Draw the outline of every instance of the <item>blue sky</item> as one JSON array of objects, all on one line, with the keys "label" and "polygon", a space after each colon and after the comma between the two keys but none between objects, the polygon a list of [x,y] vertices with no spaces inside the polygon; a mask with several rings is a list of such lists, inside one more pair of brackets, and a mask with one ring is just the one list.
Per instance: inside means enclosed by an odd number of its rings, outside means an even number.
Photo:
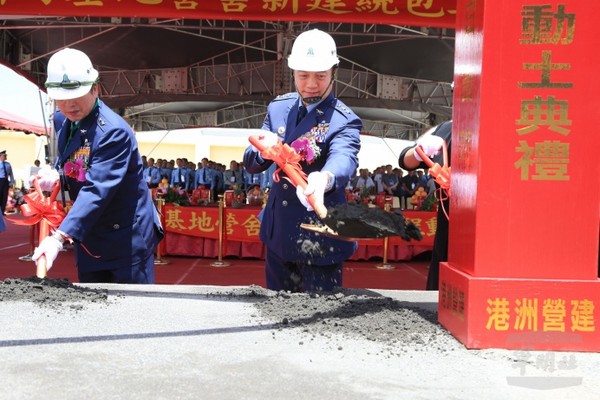
[{"label": "blue sky", "polygon": [[[13,113],[43,125],[44,114],[48,115],[47,95],[34,84],[5,66],[0,64],[0,109],[6,111]],[[40,94],[42,95],[40,101]]]}]

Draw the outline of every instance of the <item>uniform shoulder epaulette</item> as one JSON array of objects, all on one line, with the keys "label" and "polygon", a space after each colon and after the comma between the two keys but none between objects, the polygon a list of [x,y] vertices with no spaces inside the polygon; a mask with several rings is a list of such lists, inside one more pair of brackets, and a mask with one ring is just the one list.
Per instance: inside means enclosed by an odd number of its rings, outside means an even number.
[{"label": "uniform shoulder epaulette", "polygon": [[297,98],[297,93],[295,92],[291,92],[289,93],[283,94],[276,97],[273,101],[278,101]]},{"label": "uniform shoulder epaulette", "polygon": [[353,114],[353,111],[349,108],[343,103],[341,101],[337,101],[337,102],[334,108],[339,112],[343,114],[344,116],[349,117]]}]

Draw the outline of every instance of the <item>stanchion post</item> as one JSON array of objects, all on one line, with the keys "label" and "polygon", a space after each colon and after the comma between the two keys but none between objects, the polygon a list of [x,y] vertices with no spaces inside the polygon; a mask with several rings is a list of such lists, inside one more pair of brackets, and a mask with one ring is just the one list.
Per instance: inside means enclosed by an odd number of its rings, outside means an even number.
[{"label": "stanchion post", "polygon": [[[393,270],[395,267],[388,263],[388,253],[389,241],[389,237],[386,236],[383,240],[384,247],[383,250],[383,258],[382,263],[376,264],[375,267],[377,269]],[[390,212],[391,208],[391,204],[386,199],[385,206],[384,204],[384,209],[386,212]]]},{"label": "stanchion post", "polygon": [[[170,263],[169,261],[162,258],[161,253],[161,244],[160,241],[156,247],[156,255],[154,261],[154,265],[166,265]],[[157,196],[156,203],[156,207],[160,217],[161,221],[163,224],[163,230],[164,228],[163,208],[165,203],[164,199],[161,196]]]},{"label": "stanchion post", "polygon": [[210,266],[217,267],[225,267],[230,266],[230,263],[225,262],[222,260],[223,252],[223,243],[224,221],[224,196],[221,194],[218,195],[219,209],[219,226],[218,249],[218,259],[210,264]]},{"label": "stanchion post", "polygon": [[32,261],[32,257],[35,250],[35,232],[36,226],[39,224],[32,224],[34,225],[30,225],[30,250],[28,254],[17,258],[21,261],[25,261],[30,262]]}]

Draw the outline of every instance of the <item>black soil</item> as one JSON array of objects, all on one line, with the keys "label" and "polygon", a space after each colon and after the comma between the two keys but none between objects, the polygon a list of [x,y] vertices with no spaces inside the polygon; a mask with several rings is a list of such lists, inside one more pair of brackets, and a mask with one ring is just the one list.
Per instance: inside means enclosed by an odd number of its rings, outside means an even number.
[{"label": "black soil", "polygon": [[429,311],[412,303],[402,302],[368,290],[344,289],[331,293],[302,293],[276,292],[256,286],[242,289],[235,289],[232,293],[237,297],[245,295],[257,298],[255,305],[259,319],[274,324],[279,331],[295,329],[301,334],[300,345],[317,337],[330,339],[329,344],[341,350],[345,339],[367,340],[376,344],[382,355],[388,356],[405,354],[409,351],[432,351],[444,353],[463,348],[437,321],[437,312]]},{"label": "black soil", "polygon": [[399,236],[408,241],[412,239],[421,240],[422,236],[418,228],[411,222],[407,223],[400,211],[389,212],[377,207],[371,208],[364,205],[350,203],[338,205],[328,209],[328,214],[322,221],[340,236],[355,238],[379,238],[391,236]]},{"label": "black soil", "polygon": [[57,310],[64,309],[78,309],[87,304],[108,302],[108,291],[103,289],[94,289],[73,285],[68,279],[49,279],[47,278],[41,279],[34,276],[27,278],[8,278],[0,282],[0,302],[19,301],[31,302],[41,306],[52,308]]},{"label": "black soil", "polygon": [[[229,288],[207,294],[207,296],[238,300],[244,298],[249,299],[257,311],[252,317],[257,325],[269,324],[273,326],[273,335],[285,330],[294,330],[299,334],[298,345],[317,338],[326,339],[332,347],[342,350],[347,339],[366,340],[375,344],[378,354],[386,356],[402,355],[412,351],[435,351],[439,353],[453,351],[462,347],[437,321],[437,313],[411,303],[402,302],[369,290],[343,289],[329,293],[293,293],[264,289],[258,285],[241,288]],[[79,311],[92,304],[110,305],[108,290],[94,289],[74,285],[65,279],[42,279],[32,278],[10,278],[0,282],[0,302],[31,302],[43,307],[48,307],[56,311]]]}]

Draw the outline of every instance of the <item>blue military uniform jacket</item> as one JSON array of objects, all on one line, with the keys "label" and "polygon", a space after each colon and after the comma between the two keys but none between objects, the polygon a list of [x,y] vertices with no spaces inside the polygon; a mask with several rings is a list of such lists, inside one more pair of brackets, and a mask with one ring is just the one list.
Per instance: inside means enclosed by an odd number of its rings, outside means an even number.
[{"label": "blue military uniform jacket", "polygon": [[[299,96],[296,92],[277,97],[269,105],[262,129],[277,133],[283,142],[289,144],[305,134],[311,135],[320,149],[320,155],[310,164],[301,161],[301,167],[307,175],[315,171],[327,170],[333,173],[335,177],[334,188],[325,194],[324,203],[328,208],[346,202],[345,187],[350,179],[355,173],[358,163],[357,155],[360,148],[360,134],[362,127],[361,119],[339,100],[331,95],[310,109],[304,119],[296,126],[298,112]],[[326,238],[300,228],[300,223],[315,223],[319,219],[313,211],[308,213],[297,197],[295,188],[285,177],[285,173],[279,172],[280,182],[274,182],[261,216],[260,238],[266,246],[284,260],[292,262],[309,262],[315,265],[327,265],[344,261],[353,254],[357,247],[357,243]],[[266,170],[272,165],[272,161],[263,159],[249,146],[244,153],[244,164],[248,173],[256,173]],[[307,251],[305,243],[311,243],[311,251]]]},{"label": "blue military uniform jacket", "polygon": [[202,185],[206,185],[210,186],[212,179],[213,172],[207,167],[203,167],[198,169],[195,171],[195,180],[194,189]]},{"label": "blue military uniform jacket", "polygon": [[58,229],[72,236],[76,243],[76,259],[79,270],[92,271],[121,268],[137,264],[147,259],[163,236],[160,220],[143,177],[143,167],[136,140],[130,127],[115,113],[98,99],[97,107],[72,130],[72,123],[59,112],[55,114],[54,121],[57,132],[58,151],[59,155],[56,165],[60,168],[74,156],[84,158],[86,170],[84,183],[72,178],[67,179],[74,203]]},{"label": "blue military uniform jacket", "polygon": [[144,179],[149,186],[150,184],[150,187],[155,187],[160,183],[161,179],[160,174],[160,170],[158,167],[154,166],[149,166],[144,169],[143,174]]},{"label": "blue military uniform jacket", "polygon": [[182,167],[180,168],[174,168],[171,173],[171,176],[169,180],[171,186],[178,186],[187,191],[191,189],[194,179],[194,175],[190,169],[186,167]]}]

